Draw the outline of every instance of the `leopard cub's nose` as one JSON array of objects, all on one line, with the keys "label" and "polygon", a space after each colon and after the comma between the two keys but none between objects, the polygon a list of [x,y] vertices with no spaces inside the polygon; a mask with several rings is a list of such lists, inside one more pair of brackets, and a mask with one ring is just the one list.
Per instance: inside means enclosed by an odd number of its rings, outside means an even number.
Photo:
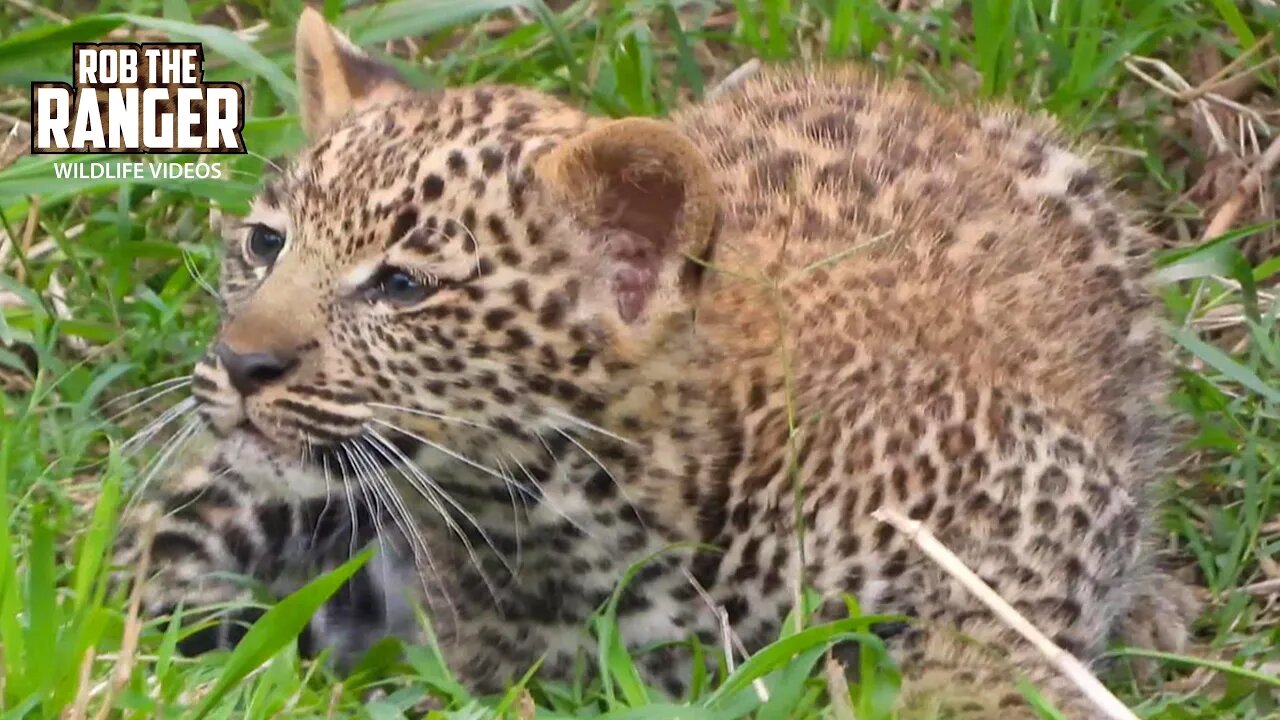
[{"label": "leopard cub's nose", "polygon": [[239,353],[225,342],[219,342],[214,350],[214,354],[218,357],[226,372],[233,387],[243,396],[252,395],[272,383],[280,380],[290,373],[298,364],[298,356],[293,353],[276,351]]}]

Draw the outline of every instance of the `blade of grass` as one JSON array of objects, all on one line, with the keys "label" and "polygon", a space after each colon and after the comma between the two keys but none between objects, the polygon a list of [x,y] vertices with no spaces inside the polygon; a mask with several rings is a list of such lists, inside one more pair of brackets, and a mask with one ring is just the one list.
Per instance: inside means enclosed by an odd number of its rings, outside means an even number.
[{"label": "blade of grass", "polygon": [[1280,689],[1280,675],[1272,674],[1222,661],[1140,648],[1126,647],[1112,650],[1107,655],[1138,657],[1154,659],[1174,663],[1206,668],[1235,677],[1241,678],[1273,688]]},{"label": "blade of grass", "polygon": [[[24,604],[27,623],[26,647],[31,651],[25,656],[26,672],[31,692],[48,693],[55,686],[57,636],[60,623],[56,591],[57,574],[54,555],[54,532],[48,521],[46,508],[41,502],[33,506],[31,513],[31,538],[26,558],[27,570],[26,595]],[[52,716],[55,708],[46,706],[46,711]]]},{"label": "blade of grass", "polygon": [[465,2],[441,2],[437,0],[402,0],[398,2],[374,4],[349,11],[334,22],[336,26],[348,33],[353,42],[361,45],[374,44],[400,38],[423,35],[464,24],[487,14],[519,7],[529,7],[529,0],[469,0]]},{"label": "blade of grass", "polygon": [[717,707],[730,696],[749,687],[753,681],[782,666],[793,657],[819,645],[824,648],[837,641],[849,641],[868,642],[874,637],[867,629],[874,623],[898,621],[902,618],[890,616],[864,616],[807,628],[774,642],[759,651],[741,665],[717,690],[710,694],[704,703],[704,707]]},{"label": "blade of grass", "polygon": [[1256,393],[1272,403],[1280,403],[1280,389],[1262,381],[1255,372],[1233,359],[1223,351],[1203,341],[1193,333],[1181,328],[1171,330],[1171,335],[1177,343],[1234,382]]},{"label": "blade of grass", "polygon": [[233,32],[219,26],[198,24],[129,13],[112,16],[148,29],[164,32],[172,37],[198,41],[205,44],[206,50],[215,51],[255,76],[263,78],[290,112],[297,110],[297,97],[294,83],[279,66],[263,55],[247,41]]},{"label": "blade of grass", "polygon": [[312,581],[271,608],[258,619],[245,635],[227,660],[217,682],[205,697],[193,715],[198,720],[207,716],[229,690],[296,638],[316,611],[353,575],[368,561],[373,551],[370,547],[334,570]]}]

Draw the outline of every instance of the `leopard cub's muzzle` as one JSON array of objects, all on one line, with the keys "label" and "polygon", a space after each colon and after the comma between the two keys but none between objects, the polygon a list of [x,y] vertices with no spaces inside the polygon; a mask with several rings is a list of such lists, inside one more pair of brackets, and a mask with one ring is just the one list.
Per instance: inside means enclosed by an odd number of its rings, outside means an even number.
[{"label": "leopard cub's muzzle", "polygon": [[314,380],[316,373],[307,371],[307,349],[283,349],[266,344],[246,344],[238,347],[223,339],[216,342],[194,370],[193,388],[202,413],[216,434],[225,437],[241,433],[255,435],[284,451],[337,445],[363,435],[371,414],[363,399],[354,393],[338,391]]}]

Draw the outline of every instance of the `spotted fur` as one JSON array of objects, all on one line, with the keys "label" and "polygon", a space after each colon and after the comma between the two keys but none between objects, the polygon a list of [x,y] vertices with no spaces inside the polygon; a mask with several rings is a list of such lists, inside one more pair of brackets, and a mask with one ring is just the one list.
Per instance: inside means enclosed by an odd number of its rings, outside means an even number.
[{"label": "spotted fur", "polygon": [[[152,610],[245,594],[212,570],[240,572],[283,592],[367,544],[381,544],[380,560],[317,617],[307,639],[351,657],[379,633],[415,638],[411,605],[424,603],[456,672],[477,690],[495,690],[545,654],[544,674],[565,677],[588,644],[583,626],[633,563],[657,554],[631,581],[618,609],[622,635],[634,646],[695,636],[719,646],[719,607],[749,650],[775,639],[800,582],[821,593],[823,617],[840,617],[846,592],[867,611],[910,615],[913,623],[879,629],[905,670],[904,707],[941,703],[981,715],[1026,711],[1012,677],[1034,681],[1072,717],[1092,717],[1089,707],[1021,639],[871,511],[893,506],[918,520],[1059,645],[1088,662],[1120,635],[1176,648],[1191,609],[1184,589],[1157,571],[1144,548],[1152,513],[1148,496],[1172,445],[1163,402],[1169,379],[1156,304],[1145,284],[1153,244],[1103,171],[1046,120],[1004,108],[941,107],[913,89],[845,69],[768,71],[731,94],[663,121],[600,120],[533,90],[485,86],[418,94],[383,72],[359,75],[370,61],[334,35],[301,43],[338,54],[318,61],[304,95],[341,82],[347,105],[310,100],[314,140],[286,173],[266,185],[247,218],[231,232],[224,268],[225,321],[216,348],[195,370],[195,393],[215,440],[209,464],[192,470],[145,515],[158,531],[150,556],[165,578],[149,587]],[[225,348],[289,358],[286,370],[244,393],[230,380]],[[678,694],[690,677],[687,657],[674,647],[641,657],[649,679]],[[408,268],[426,287],[412,303],[392,301],[376,282],[389,267]],[[254,261],[245,244],[259,224],[286,236],[275,262]],[[196,645],[233,642],[226,625]],[[333,32],[306,15],[302,33]]]}]

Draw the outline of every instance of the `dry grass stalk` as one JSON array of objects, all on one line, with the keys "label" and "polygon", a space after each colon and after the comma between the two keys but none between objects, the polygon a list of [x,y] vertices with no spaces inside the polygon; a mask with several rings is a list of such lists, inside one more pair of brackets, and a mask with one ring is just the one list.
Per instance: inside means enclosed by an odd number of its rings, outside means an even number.
[{"label": "dry grass stalk", "polygon": [[527,689],[523,689],[520,693],[517,706],[517,713],[519,720],[534,720],[536,716],[536,705],[531,695]]},{"label": "dry grass stalk", "polygon": [[[137,658],[138,645],[143,626],[141,615],[142,590],[149,574],[151,555],[149,551],[143,553],[133,577],[133,585],[128,605],[124,631],[116,666],[107,687],[107,693],[94,720],[104,720],[111,714],[116,694],[127,685]],[[155,532],[155,522],[150,522],[143,529],[142,547],[150,548]]]},{"label": "dry grass stalk", "polygon": [[857,720],[850,699],[846,671],[842,664],[828,650],[824,665],[824,677],[828,697],[831,703],[831,717],[837,720]]},{"label": "dry grass stalk", "polygon": [[1194,88],[1183,93],[1180,99],[1184,101],[1190,101],[1210,92],[1214,92],[1227,85],[1236,82],[1245,77],[1254,75],[1280,57],[1273,57],[1246,68],[1242,71],[1237,73],[1247,60],[1259,50],[1268,47],[1274,34],[1269,32],[1230,62],[1218,69]]},{"label": "dry grass stalk", "polygon": [[228,3],[223,5],[222,9],[226,12],[234,27],[234,30],[242,30],[245,25],[242,15],[233,4]]},{"label": "dry grass stalk", "polygon": [[326,713],[326,720],[335,720],[340,707],[344,687],[340,682],[333,686],[329,696],[329,701]]},{"label": "dry grass stalk", "polygon": [[[733,629],[728,617],[727,610],[715,601],[687,568],[683,570],[683,575],[716,618],[721,630],[722,638],[722,651],[725,656],[728,669],[731,675],[736,669],[734,655],[735,648],[745,658],[749,658],[750,654],[741,639]],[[753,687],[761,702],[767,702],[769,697],[768,691],[762,679],[758,678],[753,683]]]},{"label": "dry grass stalk", "polygon": [[1280,578],[1275,578],[1253,583],[1240,589],[1246,593],[1261,597],[1266,597],[1272,595],[1280,595]]},{"label": "dry grass stalk", "polygon": [[96,648],[90,647],[86,653],[79,669],[77,693],[71,710],[65,717],[69,720],[82,720],[87,717],[87,711],[91,693],[92,683],[92,670],[96,657]]},{"label": "dry grass stalk", "polygon": [[1242,179],[1236,189],[1218,210],[1205,230],[1202,239],[1207,240],[1218,236],[1229,230],[1249,197],[1263,188],[1266,180],[1280,160],[1280,135],[1271,142],[1271,143],[1248,174]]},{"label": "dry grass stalk", "polygon": [[1103,716],[1115,720],[1137,720],[1137,716],[1101,683],[1078,659],[1058,646],[1008,603],[933,535],[926,527],[893,508],[882,507],[871,513],[874,519],[889,524],[908,537],[931,559],[992,610],[997,617],[1024,637],[1061,673],[1075,684],[1085,696],[1103,712]]},{"label": "dry grass stalk", "polygon": [[723,94],[739,87],[759,71],[762,66],[761,61],[757,58],[752,58],[734,70],[718,84],[706,93],[705,100],[710,101]]},{"label": "dry grass stalk", "polygon": [[[36,195],[31,198],[21,240],[22,257],[27,259],[29,251],[33,244],[35,231],[38,226],[40,206],[40,196]],[[25,264],[20,262],[15,270],[15,278],[20,282],[25,282]]]},{"label": "dry grass stalk", "polygon": [[28,153],[31,134],[30,124],[24,120],[4,113],[0,113],[0,128],[7,124],[9,129],[3,131],[3,137],[0,137],[0,171],[6,168]]}]

